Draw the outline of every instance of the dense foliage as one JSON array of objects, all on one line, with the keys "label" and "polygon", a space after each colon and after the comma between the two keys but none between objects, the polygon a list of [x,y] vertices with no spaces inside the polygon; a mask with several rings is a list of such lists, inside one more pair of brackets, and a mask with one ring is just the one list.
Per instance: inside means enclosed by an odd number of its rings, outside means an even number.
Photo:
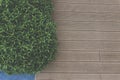
[{"label": "dense foliage", "polygon": [[53,21],[52,20],[51,13],[52,15],[52,5],[51,0],[0,0],[0,70],[4,71],[10,74],[23,73],[36,73],[37,71],[41,71],[44,66],[49,62],[54,59],[56,50],[56,27]]}]

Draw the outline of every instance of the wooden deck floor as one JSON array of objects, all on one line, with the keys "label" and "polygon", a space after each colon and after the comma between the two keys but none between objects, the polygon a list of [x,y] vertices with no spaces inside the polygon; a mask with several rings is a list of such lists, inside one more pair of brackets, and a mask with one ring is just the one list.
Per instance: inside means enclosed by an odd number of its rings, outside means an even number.
[{"label": "wooden deck floor", "polygon": [[54,14],[54,18],[57,24],[57,31],[59,43],[59,48],[56,60],[48,65],[48,67],[40,73],[39,72],[36,76],[36,80],[120,80],[120,0],[54,0],[55,10]]}]

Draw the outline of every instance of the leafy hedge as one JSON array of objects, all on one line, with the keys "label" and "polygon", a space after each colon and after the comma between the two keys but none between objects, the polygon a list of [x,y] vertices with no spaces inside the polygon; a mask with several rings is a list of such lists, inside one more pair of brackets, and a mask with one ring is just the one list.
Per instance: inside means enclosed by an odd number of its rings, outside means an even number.
[{"label": "leafy hedge", "polygon": [[0,70],[7,72],[8,74],[25,73],[35,73],[42,70],[45,65],[49,62],[54,59],[57,45],[56,36],[56,27],[53,21],[52,20],[51,13],[52,15],[52,5],[51,0],[0,0]]}]

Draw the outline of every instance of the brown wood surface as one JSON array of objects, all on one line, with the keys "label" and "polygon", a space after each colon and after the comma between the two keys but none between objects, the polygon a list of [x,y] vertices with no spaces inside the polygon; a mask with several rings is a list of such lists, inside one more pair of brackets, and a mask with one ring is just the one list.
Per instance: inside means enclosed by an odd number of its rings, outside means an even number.
[{"label": "brown wood surface", "polygon": [[120,80],[120,0],[53,0],[54,6],[54,19],[57,25],[58,45],[58,51],[56,57],[56,59],[47,66],[42,72],[38,72],[36,75],[36,80]]}]

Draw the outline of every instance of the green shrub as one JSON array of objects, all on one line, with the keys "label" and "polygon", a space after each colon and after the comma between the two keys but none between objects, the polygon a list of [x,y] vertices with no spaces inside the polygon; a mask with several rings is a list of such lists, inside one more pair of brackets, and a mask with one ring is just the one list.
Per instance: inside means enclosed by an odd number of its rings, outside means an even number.
[{"label": "green shrub", "polygon": [[0,0],[0,70],[7,72],[8,74],[27,73],[35,73],[42,70],[45,65],[49,62],[54,59],[57,45],[56,36],[56,27],[53,21],[52,20],[51,13],[52,15],[52,5],[51,0]]}]

